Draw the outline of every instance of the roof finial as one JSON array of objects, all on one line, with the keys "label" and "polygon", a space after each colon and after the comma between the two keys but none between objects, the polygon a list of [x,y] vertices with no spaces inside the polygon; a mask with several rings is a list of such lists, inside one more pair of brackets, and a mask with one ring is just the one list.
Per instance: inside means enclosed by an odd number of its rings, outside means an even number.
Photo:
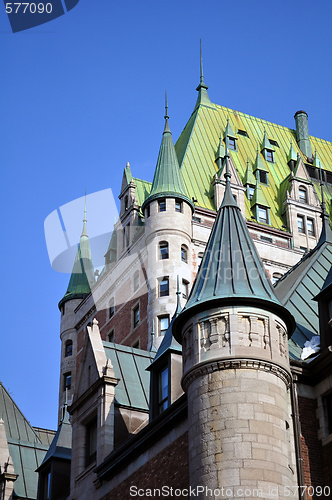
[{"label": "roof finial", "polygon": [[[322,167],[320,162],[319,169],[320,185],[321,191],[322,203],[321,201],[322,214],[321,216],[323,220],[323,223],[325,218],[328,219],[329,217],[326,210],[325,198],[324,193],[323,186],[322,171]],[[315,159],[317,156],[317,152],[315,148]]]},{"label": "roof finial", "polygon": [[181,297],[180,284],[180,278],[178,274],[177,277],[177,293],[176,291],[177,299],[177,306],[174,315],[174,317],[177,317],[180,313],[182,309],[181,307],[181,303],[180,299]]},{"label": "roof finial", "polygon": [[229,168],[229,157],[230,157],[228,149],[228,139],[227,135],[225,140],[226,144],[226,154],[225,156],[226,164],[225,172],[224,176],[226,180],[226,185],[229,185],[230,183],[231,174]]},{"label": "roof finial", "polygon": [[85,188],[85,193],[84,210],[83,227],[82,233],[81,236],[88,236],[87,232],[87,228],[86,226],[87,222],[87,218],[86,201],[86,197],[87,197],[86,193],[86,189]]},{"label": "roof finial", "polygon": [[200,37],[200,83],[201,85],[204,84],[203,68],[202,53],[202,42]]},{"label": "roof finial", "polygon": [[165,124],[164,133],[167,132],[171,133],[170,132],[170,130],[168,120],[169,119],[168,112],[168,105],[167,96],[167,92],[165,89],[165,114],[164,118],[165,120]]}]

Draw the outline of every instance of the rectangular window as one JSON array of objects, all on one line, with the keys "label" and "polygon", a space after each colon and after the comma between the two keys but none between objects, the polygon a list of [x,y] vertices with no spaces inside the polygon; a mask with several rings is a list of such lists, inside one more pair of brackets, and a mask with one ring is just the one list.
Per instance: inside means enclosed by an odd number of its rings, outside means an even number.
[{"label": "rectangular window", "polygon": [[297,220],[298,232],[301,233],[305,233],[304,216],[297,215]]},{"label": "rectangular window", "polygon": [[307,218],[307,231],[309,236],[315,236],[315,231],[314,220],[309,218]]},{"label": "rectangular window", "polygon": [[188,287],[189,283],[185,280],[183,278],[182,283],[182,295],[184,299],[185,297],[185,300],[188,296]]},{"label": "rectangular window", "polygon": [[115,312],[114,299],[111,299],[110,303],[109,304],[109,319],[110,319],[114,316]]},{"label": "rectangular window", "polygon": [[114,343],[114,329],[112,330],[111,331],[108,336],[108,341]]},{"label": "rectangular window", "polygon": [[250,186],[248,192],[249,201],[250,200],[252,200],[254,195],[255,188]]},{"label": "rectangular window", "polygon": [[266,150],[266,152],[265,157],[268,162],[273,162],[274,160],[273,155],[273,151],[269,150]]},{"label": "rectangular window", "polygon": [[181,200],[177,199],[175,201],[175,211],[178,212],[182,212],[182,204]]},{"label": "rectangular window", "polygon": [[159,208],[159,212],[167,211],[166,210],[166,199],[162,199],[158,201]]},{"label": "rectangular window", "polygon": [[69,390],[71,389],[71,372],[69,372],[64,374],[64,385],[63,390],[65,391],[66,389]]},{"label": "rectangular window", "polygon": [[164,296],[168,296],[169,294],[169,278],[167,277],[163,277],[160,282],[159,287],[160,287],[160,291],[159,295],[160,297]]},{"label": "rectangular window", "polygon": [[168,368],[166,367],[159,373],[158,380],[158,413],[160,413],[164,411],[168,406]]},{"label": "rectangular window", "polygon": [[168,243],[166,242],[162,242],[159,244],[160,254],[160,258],[161,260],[170,258],[169,257],[168,248]]},{"label": "rectangular window", "polygon": [[137,349],[139,349],[139,340],[138,340],[134,342],[132,346],[132,348]]},{"label": "rectangular window", "polygon": [[139,324],[140,318],[140,316],[139,305],[137,305],[133,310],[133,325],[135,329]]},{"label": "rectangular window", "polygon": [[95,419],[89,423],[86,427],[86,466],[88,466],[94,462],[96,461],[97,443],[97,419]]},{"label": "rectangular window", "polygon": [[169,315],[164,315],[166,316],[161,316],[157,319],[159,319],[159,335],[161,336],[165,334],[169,326]]},{"label": "rectangular window", "polygon": [[262,223],[268,223],[268,212],[267,208],[262,207],[258,207],[258,221]]},{"label": "rectangular window", "polygon": [[231,137],[228,137],[228,146],[230,150],[236,150],[236,139]]},{"label": "rectangular window", "polygon": [[267,185],[268,183],[268,177],[267,172],[263,170],[259,170],[259,179],[260,183],[265,184]]}]

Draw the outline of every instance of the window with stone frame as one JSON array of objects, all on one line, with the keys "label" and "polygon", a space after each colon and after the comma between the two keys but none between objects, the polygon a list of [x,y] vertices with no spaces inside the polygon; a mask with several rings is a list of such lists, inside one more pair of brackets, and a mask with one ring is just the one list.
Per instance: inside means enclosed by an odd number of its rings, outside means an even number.
[{"label": "window with stone frame", "polygon": [[158,202],[159,212],[163,212],[166,211],[166,199],[160,199]]},{"label": "window with stone frame", "polygon": [[177,212],[181,213],[182,211],[182,201],[179,199],[175,199],[175,212]]},{"label": "window with stone frame", "polygon": [[307,218],[307,234],[310,236],[315,236],[315,227],[314,220],[310,218]]},{"label": "window with stone frame", "polygon": [[308,201],[307,196],[307,192],[306,188],[301,186],[299,189],[299,201],[304,202],[302,203],[307,203]]},{"label": "window with stone frame", "polygon": [[181,248],[181,261],[187,263],[188,261],[188,249],[186,245],[182,245]]},{"label": "window with stone frame", "polygon": [[166,332],[169,326],[169,315],[163,315],[158,317],[158,325],[159,335],[161,336],[165,335]]},{"label": "window with stone frame", "polygon": [[114,298],[111,298],[109,304],[109,319],[110,319],[114,316],[115,312],[115,309]]},{"label": "window with stone frame", "polygon": [[161,297],[170,295],[169,294],[169,278],[168,276],[164,276],[159,282],[159,296]]},{"label": "window with stone frame", "polygon": [[63,386],[63,390],[66,391],[66,389],[69,390],[71,389],[71,372],[68,372],[64,374],[63,378],[64,382]]},{"label": "window with stone frame", "polygon": [[169,246],[167,241],[161,241],[159,244],[159,259],[161,260],[168,259],[169,257]]},{"label": "window with stone frame", "polygon": [[67,340],[65,344],[65,357],[73,356],[72,355],[73,344],[72,340]]},{"label": "window with stone frame", "polygon": [[305,229],[304,216],[300,215],[297,215],[297,222],[298,232],[304,234],[305,234]]}]

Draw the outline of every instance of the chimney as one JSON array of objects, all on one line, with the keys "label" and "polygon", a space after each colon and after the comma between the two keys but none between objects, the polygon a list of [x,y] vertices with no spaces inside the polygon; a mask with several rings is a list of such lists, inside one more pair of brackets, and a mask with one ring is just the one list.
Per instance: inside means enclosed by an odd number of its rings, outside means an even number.
[{"label": "chimney", "polygon": [[308,115],[305,111],[301,110],[296,112],[294,116],[296,124],[296,132],[297,142],[300,149],[308,158],[312,158],[312,151],[310,142],[309,138],[308,125]]}]

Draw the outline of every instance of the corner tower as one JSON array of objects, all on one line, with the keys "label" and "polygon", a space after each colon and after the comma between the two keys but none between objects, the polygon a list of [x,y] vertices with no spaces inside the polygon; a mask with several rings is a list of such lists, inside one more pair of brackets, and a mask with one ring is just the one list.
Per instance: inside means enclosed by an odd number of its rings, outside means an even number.
[{"label": "corner tower", "polygon": [[[278,488],[278,499],[285,498],[284,487],[296,484],[295,460],[291,443],[292,427],[288,389],[291,383],[287,341],[295,326],[293,317],[278,301],[247,229],[246,224],[231,192],[228,155],[226,151],[226,184],[224,197],[208,242],[204,256],[186,306],[174,321],[173,334],[182,345],[183,357],[183,370],[182,385],[188,396],[190,486],[195,487],[200,486],[214,490],[224,487],[227,497],[247,498],[268,497],[273,488]],[[206,498],[205,489],[200,498]]]},{"label": "corner tower", "polygon": [[170,319],[176,306],[176,276],[179,274],[183,297],[191,285],[191,252],[192,232],[191,225],[194,206],[187,193],[181,174],[169,126],[168,110],[166,97],[165,125],[153,181],[150,193],[142,205],[142,209],[145,219],[145,242],[148,252],[148,263],[147,278],[149,289],[148,312],[148,322],[149,332],[154,332],[156,347],[158,347],[169,325]]},{"label": "corner tower", "polygon": [[66,400],[66,391],[69,406],[71,404],[76,382],[77,333],[76,328],[75,311],[83,299],[91,293],[91,288],[95,282],[94,271],[88,234],[87,232],[86,203],[85,205],[83,224],[83,228],[67,290],[64,296],[60,301],[58,305],[61,313],[60,334],[61,344],[61,360],[60,371],[59,394],[59,404],[58,421],[60,424],[63,414],[63,410]]}]

